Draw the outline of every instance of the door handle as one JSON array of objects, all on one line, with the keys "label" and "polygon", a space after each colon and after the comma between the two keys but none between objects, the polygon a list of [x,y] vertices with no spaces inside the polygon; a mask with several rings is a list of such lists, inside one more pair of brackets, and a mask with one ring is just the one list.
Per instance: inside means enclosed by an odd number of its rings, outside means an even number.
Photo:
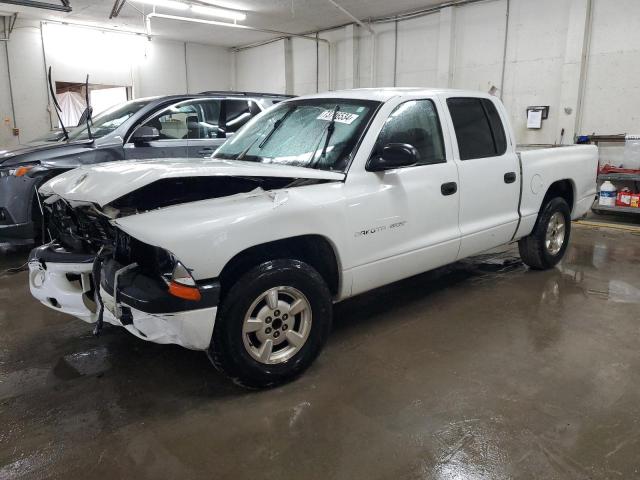
[{"label": "door handle", "polygon": [[449,182],[441,185],[441,191],[442,195],[446,196],[454,194],[457,192],[457,183],[455,182]]},{"label": "door handle", "polygon": [[515,172],[508,172],[504,174],[504,182],[508,184],[513,183],[515,182],[517,177]]},{"label": "door handle", "polygon": [[200,155],[204,155],[213,153],[214,149],[210,147],[205,147],[198,151],[199,156]]}]

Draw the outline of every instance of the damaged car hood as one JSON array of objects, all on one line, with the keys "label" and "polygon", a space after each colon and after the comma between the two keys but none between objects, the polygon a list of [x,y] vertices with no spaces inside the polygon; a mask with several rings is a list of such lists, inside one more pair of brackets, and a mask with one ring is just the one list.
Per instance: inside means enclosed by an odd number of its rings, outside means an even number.
[{"label": "damaged car hood", "polygon": [[143,161],[122,161],[78,168],[55,177],[40,188],[40,193],[47,196],[55,194],[67,200],[94,203],[102,207],[123,196],[160,180],[176,178],[215,177],[263,177],[343,181],[345,177],[344,173],[326,171],[294,166],[243,161],[211,159],[193,159],[184,158]]}]

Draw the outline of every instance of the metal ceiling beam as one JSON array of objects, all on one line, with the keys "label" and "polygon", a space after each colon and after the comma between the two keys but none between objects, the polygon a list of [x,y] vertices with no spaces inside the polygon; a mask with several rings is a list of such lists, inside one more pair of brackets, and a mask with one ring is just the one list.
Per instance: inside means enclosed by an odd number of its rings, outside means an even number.
[{"label": "metal ceiling beam", "polygon": [[0,3],[8,4],[27,7],[43,9],[66,12],[67,13],[72,11],[71,7],[68,0],[61,0],[61,4],[54,4],[33,0],[0,0]]},{"label": "metal ceiling beam", "polygon": [[374,32],[370,25],[368,25],[364,23],[335,1],[333,0],[328,0],[331,4],[341,11],[361,27],[366,29],[367,30],[372,34],[374,34]]},{"label": "metal ceiling beam", "polygon": [[152,18],[157,18],[180,21],[196,23],[217,26],[255,31],[277,35],[281,36],[283,38],[295,37],[296,38],[303,38],[309,40],[323,42],[329,44],[328,40],[322,39],[317,40],[316,38],[305,35],[279,31],[275,30],[259,28],[241,24],[189,17],[180,16],[165,14],[160,14],[154,12],[146,15],[148,21]]},{"label": "metal ceiling beam", "polygon": [[15,13],[9,17],[10,16],[2,16],[3,23],[4,29],[4,37],[0,39],[0,41],[5,42],[9,41],[12,32],[16,22],[18,15],[19,14]]},{"label": "metal ceiling beam", "polygon": [[120,13],[126,2],[126,0],[115,0],[113,7],[109,16],[109,20],[110,19],[117,17]]}]

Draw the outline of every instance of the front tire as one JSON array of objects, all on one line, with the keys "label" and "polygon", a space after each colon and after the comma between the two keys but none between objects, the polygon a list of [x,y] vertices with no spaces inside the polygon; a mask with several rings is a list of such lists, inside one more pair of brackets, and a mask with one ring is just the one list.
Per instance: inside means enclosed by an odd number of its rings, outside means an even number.
[{"label": "front tire", "polygon": [[520,255],[524,263],[534,270],[546,270],[554,267],[563,257],[569,242],[571,227],[571,220],[570,209],[566,201],[562,198],[554,198],[547,203],[541,211],[533,231],[530,235],[522,239],[518,243]]},{"label": "front tire", "polygon": [[279,385],[295,378],[311,365],[320,352],[330,332],[332,319],[332,303],[329,289],[320,274],[308,264],[297,260],[282,259],[264,262],[243,275],[231,288],[223,300],[219,310],[208,355],[215,367],[239,385],[249,388],[265,388]]}]

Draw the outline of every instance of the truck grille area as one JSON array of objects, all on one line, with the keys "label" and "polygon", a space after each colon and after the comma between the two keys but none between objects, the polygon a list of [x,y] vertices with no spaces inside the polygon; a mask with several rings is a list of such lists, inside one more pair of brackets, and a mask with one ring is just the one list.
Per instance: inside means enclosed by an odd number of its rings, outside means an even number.
[{"label": "truck grille area", "polygon": [[105,245],[113,245],[115,240],[115,228],[109,223],[108,219],[99,214],[91,206],[71,207],[64,200],[59,200],[51,204],[44,204],[45,221],[52,239],[56,240],[64,246],[76,252],[97,253],[100,248]]},{"label": "truck grille area", "polygon": [[159,279],[171,274],[174,264],[174,260],[169,252],[161,248],[149,245],[134,238],[112,225],[109,220],[98,212],[90,205],[73,207],[63,200],[59,200],[53,203],[44,205],[46,225],[53,241],[71,252],[97,254],[102,247],[106,247],[102,255],[103,259],[109,258],[123,266],[137,263],[139,272],[152,276]]}]

